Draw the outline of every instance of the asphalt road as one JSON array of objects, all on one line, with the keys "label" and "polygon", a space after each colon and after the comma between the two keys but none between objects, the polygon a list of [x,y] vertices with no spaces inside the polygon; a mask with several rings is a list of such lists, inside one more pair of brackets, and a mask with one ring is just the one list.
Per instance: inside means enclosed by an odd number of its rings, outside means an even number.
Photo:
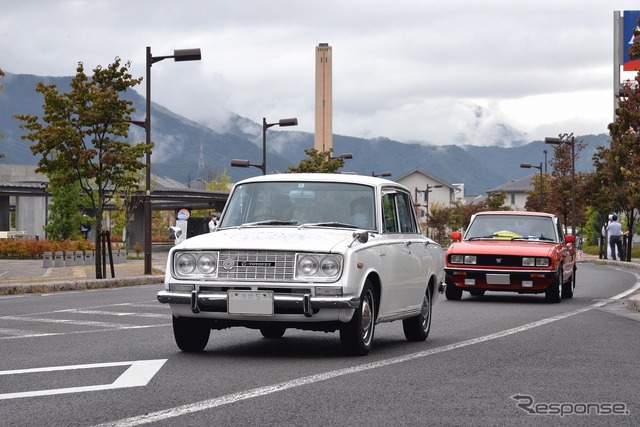
[{"label": "asphalt road", "polygon": [[288,330],[282,340],[265,340],[258,331],[243,329],[213,331],[205,353],[182,354],[174,344],[169,309],[154,299],[160,285],[90,291],[0,297],[0,426],[177,425],[263,426],[340,425],[466,425],[607,425],[640,425],[638,354],[640,347],[640,313],[625,309],[621,294],[637,286],[640,278],[631,272],[595,264],[580,264],[575,298],[556,304],[545,304],[544,297],[489,293],[482,297],[463,296],[462,301],[447,301],[442,295],[434,307],[432,333],[425,343],[409,343],[403,338],[401,322],[378,325],[373,351],[364,358],[343,357],[337,333],[329,334]]}]

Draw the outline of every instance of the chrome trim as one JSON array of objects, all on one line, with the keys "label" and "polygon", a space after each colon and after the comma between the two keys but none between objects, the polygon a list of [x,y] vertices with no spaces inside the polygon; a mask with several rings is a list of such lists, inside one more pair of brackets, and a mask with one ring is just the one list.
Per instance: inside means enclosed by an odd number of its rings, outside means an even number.
[{"label": "chrome trim", "polygon": [[489,269],[480,268],[474,269],[467,268],[449,267],[444,268],[445,273],[450,275],[454,271],[458,271],[470,273],[483,274],[542,274],[557,274],[557,270],[553,269],[522,270],[511,269],[507,270]]},{"label": "chrome trim", "polygon": [[[300,307],[305,316],[310,317],[314,309],[330,308],[335,309],[354,309],[358,307],[360,303],[360,296],[351,296],[345,295],[339,296],[315,297],[308,294],[280,294],[274,293],[274,304],[275,308]],[[227,292],[213,291],[202,291],[184,292],[163,290],[157,293],[157,298],[160,303],[169,304],[185,304],[190,305],[193,311],[194,306],[198,310],[204,307],[209,306],[217,302],[227,302]]]}]

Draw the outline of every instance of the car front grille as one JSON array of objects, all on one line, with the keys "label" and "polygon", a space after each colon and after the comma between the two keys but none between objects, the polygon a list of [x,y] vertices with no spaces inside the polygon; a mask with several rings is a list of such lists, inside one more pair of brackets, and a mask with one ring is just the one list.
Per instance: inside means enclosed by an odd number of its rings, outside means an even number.
[{"label": "car front grille", "polygon": [[522,267],[522,256],[490,255],[479,255],[477,258],[477,265],[480,266],[505,267]]},{"label": "car front grille", "polygon": [[241,280],[286,281],[293,280],[295,265],[295,253],[291,252],[277,251],[221,251],[219,257],[218,279]]}]

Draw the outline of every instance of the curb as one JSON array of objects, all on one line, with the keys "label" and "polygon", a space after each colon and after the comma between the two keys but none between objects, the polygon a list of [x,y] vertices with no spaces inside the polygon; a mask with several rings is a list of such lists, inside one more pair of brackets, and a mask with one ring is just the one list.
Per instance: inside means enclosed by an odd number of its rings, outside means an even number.
[{"label": "curb", "polygon": [[627,308],[634,311],[639,312],[640,312],[640,294],[637,293],[629,297],[628,302]]},{"label": "curb", "polygon": [[62,280],[39,283],[12,283],[0,284],[0,295],[17,295],[33,293],[44,293],[65,291],[112,288],[144,285],[161,284],[164,282],[164,275],[151,275],[149,276],[134,276],[117,278],[95,279],[67,280]]},{"label": "curb", "polygon": [[[634,261],[630,262],[614,260],[603,259],[590,257],[586,257],[581,263],[587,262],[595,264],[604,265],[611,265],[640,271],[640,263]],[[640,292],[636,292],[628,297],[628,303],[626,306],[626,308],[633,311],[640,312]]]}]

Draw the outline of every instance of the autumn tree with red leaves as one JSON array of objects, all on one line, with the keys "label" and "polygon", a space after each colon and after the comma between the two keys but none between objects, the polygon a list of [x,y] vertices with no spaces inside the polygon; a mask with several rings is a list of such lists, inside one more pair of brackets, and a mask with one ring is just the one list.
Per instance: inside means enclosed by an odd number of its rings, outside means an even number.
[{"label": "autumn tree with red leaves", "polygon": [[[640,206],[640,182],[638,178],[640,174],[640,70],[633,80],[622,85],[617,96],[619,103],[616,112],[616,119],[608,127],[611,138],[609,147],[598,147],[594,156],[594,164],[596,168],[597,179],[600,185],[600,198],[604,199],[609,202],[610,212],[622,212],[626,217],[629,232],[626,238],[626,247],[631,248],[636,213]],[[640,59],[640,43],[634,42],[628,52],[631,59]],[[631,258],[631,251],[627,250],[624,256],[628,262]],[[633,34],[640,35],[640,31],[636,29]]]}]

